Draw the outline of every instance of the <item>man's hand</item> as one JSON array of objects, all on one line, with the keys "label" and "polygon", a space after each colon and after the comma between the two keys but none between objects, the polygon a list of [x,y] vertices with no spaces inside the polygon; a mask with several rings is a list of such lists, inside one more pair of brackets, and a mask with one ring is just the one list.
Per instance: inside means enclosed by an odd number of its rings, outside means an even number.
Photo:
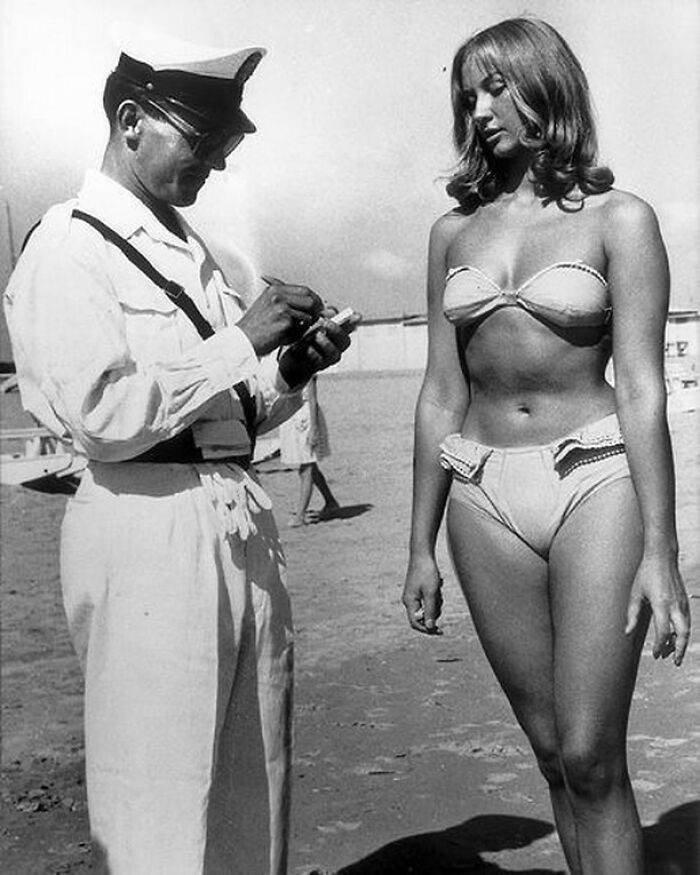
[{"label": "man's hand", "polygon": [[[286,350],[279,359],[280,374],[290,387],[295,387],[308,381],[313,374],[338,362],[350,343],[349,333],[359,319],[358,315],[357,320],[340,327],[326,318],[321,326]],[[332,315],[333,310],[325,310],[322,315]]]},{"label": "man's hand", "polygon": [[262,356],[272,351],[281,345],[298,340],[307,328],[323,313],[323,300],[314,292],[305,286],[291,285],[269,278],[265,278],[268,286],[243,315],[237,325],[248,337],[258,356]]}]

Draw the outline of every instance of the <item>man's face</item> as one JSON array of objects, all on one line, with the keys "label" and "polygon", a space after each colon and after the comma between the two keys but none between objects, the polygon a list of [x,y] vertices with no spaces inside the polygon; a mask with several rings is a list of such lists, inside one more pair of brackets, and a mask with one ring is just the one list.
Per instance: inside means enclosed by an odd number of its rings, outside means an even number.
[{"label": "man's face", "polygon": [[225,168],[225,160],[223,155],[210,154],[203,160],[195,155],[184,136],[165,119],[156,118],[149,115],[142,119],[142,134],[139,141],[134,169],[139,184],[153,199],[178,207],[188,206],[194,203],[211,170]]}]

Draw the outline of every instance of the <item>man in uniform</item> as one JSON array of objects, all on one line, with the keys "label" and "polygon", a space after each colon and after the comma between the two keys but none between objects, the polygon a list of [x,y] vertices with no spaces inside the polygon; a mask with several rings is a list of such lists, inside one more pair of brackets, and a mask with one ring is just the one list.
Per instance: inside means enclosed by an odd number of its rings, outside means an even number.
[{"label": "man in uniform", "polygon": [[[308,326],[328,314],[320,298],[307,288],[274,282],[246,309],[213,260],[202,240],[174,208],[192,204],[211,171],[224,169],[227,156],[255,127],[241,109],[242,87],[264,54],[264,49],[210,50],[148,34],[125,40],[118,64],[107,80],[103,100],[111,130],[100,172],[90,171],[77,198],[51,208],[31,236],[6,291],[7,314],[25,409],[90,459],[77,494],[69,503],[62,531],[61,573],[68,623],[85,675],[85,733],[88,800],[92,836],[103,867],[114,875],[256,875],[285,873],[289,809],[292,631],[283,555],[268,500],[249,465],[256,433],[276,426],[300,407],[300,390],[315,372],[338,361],[349,340],[345,331],[329,321],[300,341]],[[261,356],[283,349],[272,372],[262,366]]]}]

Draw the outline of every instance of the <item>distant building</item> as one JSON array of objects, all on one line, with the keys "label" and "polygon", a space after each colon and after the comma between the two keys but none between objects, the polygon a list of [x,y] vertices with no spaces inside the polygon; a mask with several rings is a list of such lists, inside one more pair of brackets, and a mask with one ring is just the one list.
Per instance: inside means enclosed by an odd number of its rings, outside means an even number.
[{"label": "distant building", "polygon": [[[360,371],[421,370],[425,367],[427,352],[427,319],[424,314],[380,319],[368,319],[362,322],[355,332],[352,345],[339,364],[331,372],[344,373]],[[699,357],[700,313],[696,310],[672,310],[669,314],[666,333],[665,366],[670,409],[700,409],[700,376]]]}]

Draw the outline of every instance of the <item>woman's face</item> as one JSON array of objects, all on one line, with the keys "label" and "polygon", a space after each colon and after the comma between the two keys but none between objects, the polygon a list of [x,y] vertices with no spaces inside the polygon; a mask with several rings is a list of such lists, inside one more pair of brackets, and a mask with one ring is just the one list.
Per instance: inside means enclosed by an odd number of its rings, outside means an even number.
[{"label": "woman's face", "polygon": [[499,159],[510,159],[526,151],[519,139],[526,127],[509,92],[504,77],[495,69],[488,70],[473,60],[467,60],[462,70],[462,87],[468,115],[472,118],[485,148]]}]

